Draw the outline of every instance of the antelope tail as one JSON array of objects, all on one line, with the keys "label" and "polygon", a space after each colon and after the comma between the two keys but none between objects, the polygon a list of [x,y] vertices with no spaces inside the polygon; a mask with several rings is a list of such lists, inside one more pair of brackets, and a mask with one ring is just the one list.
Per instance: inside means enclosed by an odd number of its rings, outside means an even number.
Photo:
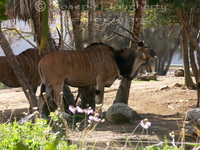
[{"label": "antelope tail", "polygon": [[38,66],[38,70],[42,83],[46,82],[45,81],[43,74],[42,76],[41,64],[39,62]]},{"label": "antelope tail", "polygon": [[56,26],[57,33],[58,31],[59,39],[59,43],[57,47],[57,50],[61,50],[60,49],[62,45],[62,40],[61,35],[57,27]]}]

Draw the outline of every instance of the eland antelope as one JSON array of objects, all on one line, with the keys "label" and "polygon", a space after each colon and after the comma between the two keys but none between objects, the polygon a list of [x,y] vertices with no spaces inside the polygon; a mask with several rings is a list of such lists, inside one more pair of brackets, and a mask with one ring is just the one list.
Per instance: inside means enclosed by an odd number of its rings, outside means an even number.
[{"label": "eland antelope", "polygon": [[[17,61],[18,61],[21,66],[23,71],[29,82],[35,93],[36,91],[38,86],[41,82],[41,80],[38,71],[38,65],[40,58],[37,49],[32,49],[30,48],[16,56]],[[1,56],[0,59],[0,82],[1,82],[7,86],[12,87],[20,87],[20,85],[10,65],[9,64],[9,59],[5,56]]]},{"label": "eland antelope", "polygon": [[108,45],[101,43],[94,43],[81,50],[57,51],[51,52],[46,55],[40,60],[39,65],[39,71],[42,81],[46,87],[46,96],[48,97],[53,89],[54,91],[54,100],[57,106],[63,111],[65,110],[64,108],[63,101],[60,96],[60,92],[62,92],[64,82],[65,80],[68,85],[76,87],[96,86],[96,90],[95,101],[96,104],[103,104],[104,87],[108,87],[112,85],[115,80],[120,74],[129,80],[132,80],[138,68],[141,64],[145,63],[150,59],[156,57],[155,52],[147,45],[142,41],[135,37],[132,32],[128,31],[134,38],[125,36],[118,33],[115,33],[126,38],[130,40],[134,43],[131,47],[120,50],[116,50]]}]

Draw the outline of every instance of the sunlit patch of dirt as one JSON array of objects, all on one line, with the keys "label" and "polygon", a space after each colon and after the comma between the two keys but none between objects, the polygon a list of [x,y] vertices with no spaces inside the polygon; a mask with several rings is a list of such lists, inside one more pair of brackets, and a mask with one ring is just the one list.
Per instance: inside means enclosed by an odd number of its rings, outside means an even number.
[{"label": "sunlit patch of dirt", "polygon": [[[118,125],[114,125],[107,122],[101,123],[98,125],[94,132],[93,132],[87,136],[88,143],[97,142],[97,147],[105,148],[109,145],[110,147],[114,147],[118,146],[121,147],[124,145],[125,139],[129,137],[130,141],[137,141],[141,139],[148,141],[148,140],[156,142],[160,140],[164,140],[164,136],[165,134],[170,141],[169,133],[172,131],[178,133],[180,128],[182,127],[182,123],[183,117],[187,111],[192,109],[196,107],[197,99],[197,95],[195,90],[190,90],[179,87],[173,87],[174,84],[177,83],[184,85],[184,77],[165,76],[161,77],[158,77],[158,81],[133,81],[131,86],[129,100],[128,104],[131,108],[137,112],[144,118],[148,118],[152,124],[148,131],[148,135],[141,136],[142,128],[140,125],[133,135],[130,136],[131,133],[136,127],[140,122],[140,119],[130,123]],[[10,111],[8,110],[15,110],[13,114],[14,115],[19,118],[24,115],[23,111],[26,111],[29,106],[28,102],[25,97],[21,89],[22,88],[14,88],[8,89],[0,90],[0,109],[1,113],[0,122],[4,121],[2,115],[3,110],[9,119]],[[112,105],[115,98],[116,93],[119,86],[120,80],[117,80],[111,87],[105,89],[104,102],[104,112]],[[81,131],[75,132],[74,141],[79,141],[82,140],[78,138],[81,133]],[[160,90],[160,87],[167,84],[169,88],[164,90]],[[76,91],[78,89],[73,88],[72,91]],[[39,91],[38,89],[37,95],[39,95]],[[176,137],[178,140],[178,135]]]}]

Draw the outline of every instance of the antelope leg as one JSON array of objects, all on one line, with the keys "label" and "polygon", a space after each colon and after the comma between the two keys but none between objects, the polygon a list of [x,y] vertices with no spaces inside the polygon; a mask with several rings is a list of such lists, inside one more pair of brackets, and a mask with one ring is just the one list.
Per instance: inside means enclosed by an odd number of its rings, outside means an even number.
[{"label": "antelope leg", "polygon": [[100,105],[99,104],[103,105],[104,90],[104,84],[97,84],[96,89],[95,98],[96,110],[98,111],[100,116],[102,117],[102,106],[98,107],[96,107]]},{"label": "antelope leg", "polygon": [[44,83],[46,84],[42,84],[41,88],[41,92],[39,96],[39,103],[38,104],[39,108],[39,112],[43,112],[42,111],[46,102],[43,96],[44,91],[46,94],[46,96],[47,100],[50,95],[52,91],[53,90],[51,85],[49,84],[51,83]]},{"label": "antelope leg", "polygon": [[53,86],[54,92],[54,100],[59,110],[59,107],[61,111],[64,112],[65,112],[64,106],[63,99],[61,99],[60,91],[61,92],[63,92],[63,83],[59,83],[61,84],[56,84],[56,86]]}]

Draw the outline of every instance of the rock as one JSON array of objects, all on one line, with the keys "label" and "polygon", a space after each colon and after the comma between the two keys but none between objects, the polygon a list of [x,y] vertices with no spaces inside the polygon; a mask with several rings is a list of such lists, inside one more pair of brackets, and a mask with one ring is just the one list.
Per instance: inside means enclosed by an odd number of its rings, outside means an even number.
[{"label": "rock", "polygon": [[194,126],[190,124],[186,124],[186,128],[185,133],[190,135],[194,135],[196,131],[195,127]]},{"label": "rock", "polygon": [[106,120],[111,123],[116,124],[120,124],[124,123],[131,122],[135,119],[141,119],[141,116],[140,116],[135,112],[127,105],[123,103],[116,103],[114,104],[107,110],[106,115]]},{"label": "rock", "polygon": [[169,89],[168,85],[162,85],[160,88],[160,90],[162,90]]},{"label": "rock", "polygon": [[172,86],[175,87],[182,87],[182,85],[178,83],[176,83]]},{"label": "rock", "polygon": [[146,81],[153,80],[157,80],[158,74],[157,76],[157,72],[152,72],[154,73],[139,74],[136,76],[137,80],[142,80]]},{"label": "rock", "polygon": [[171,105],[168,105],[168,108],[172,110],[176,109]]},{"label": "rock", "polygon": [[175,72],[175,76],[178,77],[183,77],[184,75],[184,69],[179,68],[179,70],[178,68]]},{"label": "rock", "polygon": [[[40,115],[38,111],[35,111],[35,112],[25,117],[20,119],[18,122],[19,125],[22,125],[27,122],[32,121],[37,118],[40,117],[44,119],[47,119],[47,117],[43,114],[40,113]],[[71,116],[68,114],[64,112],[59,112],[58,116],[59,115],[62,119],[68,120],[72,120],[72,116]]]},{"label": "rock", "polygon": [[196,133],[197,131],[196,132],[196,127],[199,128],[200,128],[200,108],[196,108],[191,110],[187,113],[186,120],[189,121],[186,125],[186,133],[192,135]]},{"label": "rock", "polygon": [[[27,122],[32,121],[36,118],[40,117],[39,116],[39,112],[37,111],[36,111],[35,112],[25,117],[20,119],[18,122],[19,125],[22,125]],[[40,115],[40,116],[45,119],[47,118],[43,115]]]},{"label": "rock", "polygon": [[33,120],[34,116],[34,112],[33,114],[31,114],[25,117],[20,119],[18,122],[19,125],[23,125],[23,124],[32,120]]},{"label": "rock", "polygon": [[72,119],[72,116],[67,113],[63,112],[60,112],[59,115],[60,117],[66,120],[68,120]]},{"label": "rock", "polygon": [[187,115],[186,120],[189,121],[196,122],[199,118],[200,120],[200,108],[196,108],[194,109],[193,109],[188,112],[187,111]]},{"label": "rock", "polygon": [[185,90],[188,89],[184,86],[180,88],[183,90]]}]

